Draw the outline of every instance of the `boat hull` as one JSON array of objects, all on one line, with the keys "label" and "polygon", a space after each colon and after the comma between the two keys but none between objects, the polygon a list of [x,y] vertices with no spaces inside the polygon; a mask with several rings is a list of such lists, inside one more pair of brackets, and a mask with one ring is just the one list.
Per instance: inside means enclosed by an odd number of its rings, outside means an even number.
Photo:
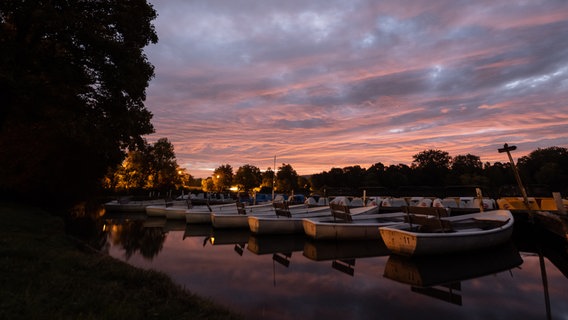
[{"label": "boat hull", "polygon": [[334,221],[333,218],[327,219],[303,219],[303,225],[305,234],[309,237],[316,240],[377,240],[381,238],[379,227],[402,223],[405,213],[397,212],[399,213],[377,214],[364,214],[353,216],[353,222]]},{"label": "boat hull", "polygon": [[186,213],[188,209],[185,207],[167,207],[165,211],[165,215],[168,220],[178,220],[185,219]]},{"label": "boat hull", "polygon": [[[382,239],[389,250],[394,253],[408,256],[421,255],[447,254],[496,246],[509,240],[513,231],[513,218],[510,212],[505,210],[498,210],[494,211],[506,211],[508,217],[505,224],[500,227],[484,230],[475,228],[444,233],[440,232],[432,233],[411,231],[407,223],[394,226],[388,226],[379,228]],[[484,214],[480,213],[466,216],[476,216]],[[460,220],[447,218],[447,220],[459,221]],[[462,216],[464,220],[470,217]]]},{"label": "boat hull", "polygon": [[[210,216],[211,222],[214,228],[248,228],[249,226],[248,219],[250,215],[245,215],[234,213],[236,214],[225,214],[211,213]],[[262,212],[255,212],[254,215],[257,216],[269,215],[273,215],[273,210]]]},{"label": "boat hull", "polygon": [[305,208],[305,207],[294,210],[290,210],[291,217],[274,215],[260,216],[254,215],[248,217],[248,224],[249,228],[252,233],[261,235],[270,234],[289,234],[304,233],[303,220],[304,218],[308,218],[316,220],[331,217],[331,210],[327,207],[317,207]]},{"label": "boat hull", "polygon": [[162,204],[163,200],[134,201],[133,201],[123,202],[114,200],[104,204],[106,212],[128,213],[132,213],[145,212],[146,207],[151,205],[155,205]]}]

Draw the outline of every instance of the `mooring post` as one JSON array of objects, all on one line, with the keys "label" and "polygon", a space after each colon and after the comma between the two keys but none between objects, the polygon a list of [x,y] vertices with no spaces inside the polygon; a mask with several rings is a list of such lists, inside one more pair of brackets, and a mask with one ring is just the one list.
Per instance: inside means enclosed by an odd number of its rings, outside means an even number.
[{"label": "mooring post", "polygon": [[511,155],[510,151],[516,150],[517,146],[509,146],[506,142],[503,147],[503,148],[498,149],[498,152],[501,153],[506,152],[507,154],[516,179],[518,185],[520,189],[525,204],[528,210],[529,218],[529,222],[534,222],[533,216],[528,197],[525,189],[522,183],[521,179],[514,161]]}]

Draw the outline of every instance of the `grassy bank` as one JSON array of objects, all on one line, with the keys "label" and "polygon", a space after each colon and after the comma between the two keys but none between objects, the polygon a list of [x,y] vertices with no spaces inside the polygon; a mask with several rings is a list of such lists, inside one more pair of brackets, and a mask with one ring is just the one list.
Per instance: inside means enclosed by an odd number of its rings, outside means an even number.
[{"label": "grassy bank", "polygon": [[139,269],[88,248],[74,238],[65,235],[63,221],[37,208],[4,203],[0,203],[0,319],[237,319],[237,316],[207,300],[187,292],[172,282],[169,277],[161,273]]}]

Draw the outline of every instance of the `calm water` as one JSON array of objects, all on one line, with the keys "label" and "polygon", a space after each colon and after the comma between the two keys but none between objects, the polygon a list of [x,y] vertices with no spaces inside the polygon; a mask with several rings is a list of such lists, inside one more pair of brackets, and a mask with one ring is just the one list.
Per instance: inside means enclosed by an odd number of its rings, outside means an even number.
[{"label": "calm water", "polygon": [[[139,267],[158,270],[170,275],[173,280],[192,292],[207,297],[244,315],[249,319],[522,319],[568,319],[568,257],[564,242],[525,242],[517,239],[509,245],[480,254],[471,254],[464,256],[431,258],[419,260],[390,256],[384,247],[375,242],[338,243],[309,241],[300,236],[264,237],[253,237],[246,231],[216,231],[207,226],[196,226],[158,220],[139,220],[132,216],[130,219],[108,219],[104,221],[105,246],[110,255]],[[516,231],[515,238],[527,238]]]}]

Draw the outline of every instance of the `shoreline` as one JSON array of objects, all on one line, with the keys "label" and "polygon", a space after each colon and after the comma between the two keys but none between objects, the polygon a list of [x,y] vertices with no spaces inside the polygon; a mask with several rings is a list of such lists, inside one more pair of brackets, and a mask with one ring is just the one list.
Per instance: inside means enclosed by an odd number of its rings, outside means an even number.
[{"label": "shoreline", "polygon": [[166,274],[151,270],[140,269],[101,253],[91,248],[77,239],[66,235],[63,219],[37,207],[0,201],[0,279],[3,289],[0,293],[0,314],[11,319],[81,318],[86,319],[115,318],[146,319],[242,319],[241,316],[205,298],[199,297],[176,284]]}]

